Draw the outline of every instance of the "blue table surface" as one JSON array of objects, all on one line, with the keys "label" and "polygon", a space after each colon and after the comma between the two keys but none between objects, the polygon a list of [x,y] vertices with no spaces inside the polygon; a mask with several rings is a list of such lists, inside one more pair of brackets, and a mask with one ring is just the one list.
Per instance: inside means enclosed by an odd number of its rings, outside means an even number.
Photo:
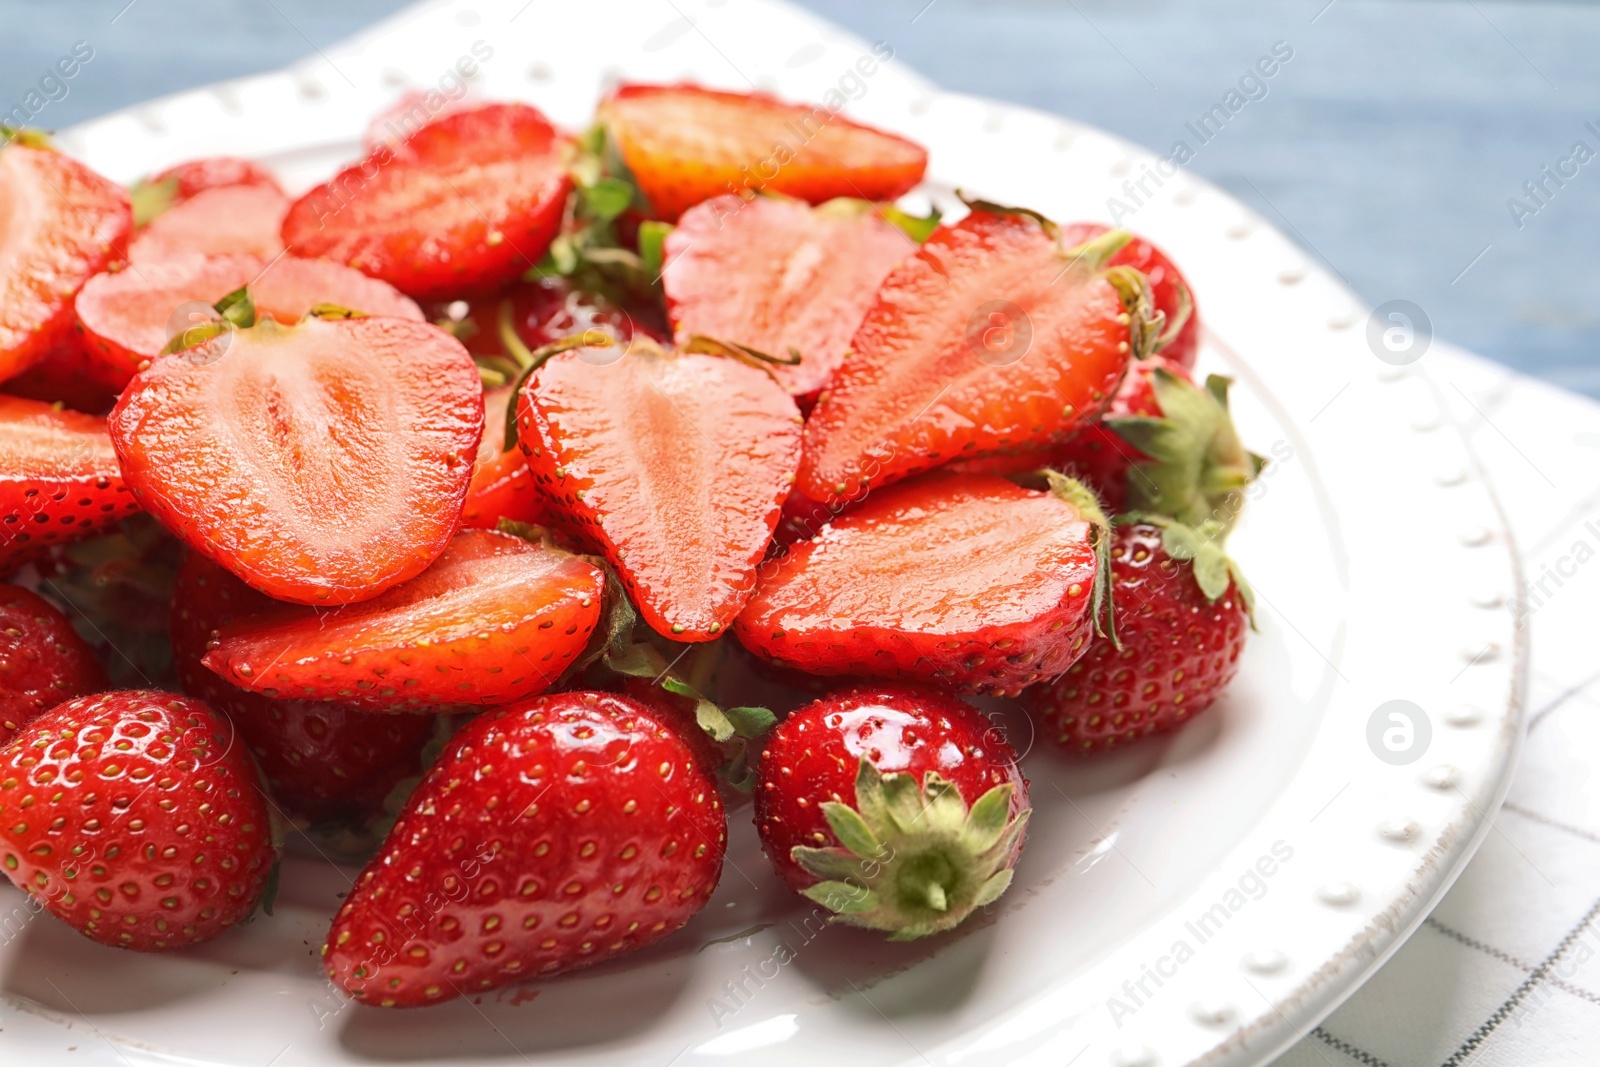
[{"label": "blue table surface", "polygon": [[[1251,204],[1345,278],[1372,305],[1403,298],[1423,307],[1436,333],[1533,375],[1600,398],[1600,272],[1595,269],[1600,196],[1600,7],[1593,3],[1520,3],[1489,0],[898,0],[801,0],[802,4],[869,39],[888,39],[902,58],[944,87],[1023,103],[1086,120],[1163,153],[1279,40],[1293,48],[1293,58],[1189,165]],[[87,41],[95,54],[35,121],[56,128],[156,95],[285,65],[404,6],[400,0],[134,0],[0,1],[0,111],[9,111],[77,41]],[[1524,186],[1543,182],[1536,200]]]}]

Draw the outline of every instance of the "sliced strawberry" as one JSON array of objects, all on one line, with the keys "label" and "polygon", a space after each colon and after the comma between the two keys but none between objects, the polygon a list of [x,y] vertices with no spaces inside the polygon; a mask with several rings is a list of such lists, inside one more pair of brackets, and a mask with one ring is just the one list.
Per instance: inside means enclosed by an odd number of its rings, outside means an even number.
[{"label": "sliced strawberry", "polygon": [[545,508],[543,497],[535,484],[524,454],[518,448],[505,449],[505,427],[510,403],[516,390],[511,386],[504,386],[485,392],[485,433],[480,444],[462,517],[463,527],[494,529],[502,518],[522,523],[544,524]]},{"label": "sliced strawberry", "polygon": [[129,258],[137,266],[187,254],[255,256],[270,260],[284,248],[279,229],[290,202],[274,185],[235,185],[205,189],[155,217],[129,244]]},{"label": "sliced strawberry", "polygon": [[148,510],[179,538],[269,596],[300,603],[337,604],[367,599],[421,572],[442,552],[457,528],[483,426],[482,384],[471,359],[457,341],[432,325],[394,318],[308,319],[292,328],[267,320],[250,329],[226,332],[184,353],[161,358],[134,378],[109,417],[111,436],[130,486]]},{"label": "sliced strawberry", "polygon": [[11,395],[60,404],[80,412],[103,415],[114,405],[120,389],[102,380],[98,361],[91,357],[83,338],[70,330],[68,336],[23,373],[5,382],[0,388]]},{"label": "sliced strawberry", "polygon": [[232,686],[201,664],[216,629],[240,617],[271,610],[276,604],[204,557],[190,552],[179,569],[173,595],[170,630],[175,666],[184,691],[229,716],[255,757],[273,795],[288,815],[313,821],[364,816],[376,812],[398,781],[421,772],[421,751],[434,734],[434,718],[424,715],[375,715],[356,707],[312,701],[276,700]]},{"label": "sliced strawberry", "polygon": [[363,147],[370,153],[382,147],[399,150],[419,131],[431,123],[450,114],[472,109],[475,105],[461,97],[453,99],[436,92],[409,90],[395,99],[393,103],[373,117],[368,124],[362,139]]},{"label": "sliced strawberry", "polygon": [[251,256],[205,256],[189,254],[91,278],[76,299],[76,313],[83,343],[98,367],[98,377],[119,389],[165,349],[176,333],[196,324],[184,311],[186,306],[206,308],[240,287],[248,286],[259,318],[272,318],[287,325],[297,323],[319,305],[334,305],[372,316],[424,320],[420,307],[386,283],[331,262],[284,256],[270,261]]},{"label": "sliced strawberry", "polygon": [[735,637],[750,651],[777,664],[815,674],[920,679],[968,692],[1014,693],[1033,682],[1059,674],[1081,655],[1094,625],[1100,517],[1090,501],[1026,489],[1003,479],[981,476],[936,475],[879,492],[765,568],[759,588],[735,626]]},{"label": "sliced strawberry", "polygon": [[0,395],[0,573],[9,571],[52,544],[81,539],[107,527],[138,510],[138,503],[126,486],[102,419],[38,401]]},{"label": "sliced strawberry", "polygon": [[[1192,290],[1181,272],[1162,250],[1147,239],[1135,237],[1108,261],[1112,265],[1126,266],[1142,272],[1148,280],[1155,309],[1165,315],[1163,330],[1165,340],[1159,350],[1163,356],[1186,371],[1192,369],[1198,354],[1200,321]],[[1108,232],[1111,228],[1099,223],[1073,223],[1062,226],[1062,240],[1069,245],[1080,245]]]},{"label": "sliced strawberry", "polygon": [[143,227],[159,215],[209,189],[236,186],[258,186],[282,193],[281,187],[274,176],[261,165],[241,158],[221,156],[186,161],[135,183],[130,190],[136,226]]},{"label": "sliced strawberry", "polygon": [[851,344],[851,357],[839,368],[808,421],[796,491],[799,498],[833,510],[880,487],[948,461],[1028,448],[1063,439],[1106,405],[1118,385],[1134,349],[1152,326],[1145,318],[1149,299],[1137,274],[1124,268],[1103,269],[1103,259],[1119,246],[1111,236],[1081,250],[1066,249],[1050,225],[1028,214],[978,208],[954,226],[943,227],[889,275]]},{"label": "sliced strawberry", "polygon": [[584,557],[488,530],[464,530],[427,571],[378,598],[332,611],[290,608],[239,620],[221,629],[204,664],[229,682],[269,696],[334,700],[370,708],[401,710],[423,706],[496,705],[548,689],[585,647],[601,613],[604,574]]},{"label": "sliced strawberry", "polygon": [[132,226],[131,206],[126,191],[56,151],[15,143],[0,150],[0,381],[15,376],[67,340],[71,328],[73,296],[90,277],[107,268],[123,245]]},{"label": "sliced strawberry", "polygon": [[10,741],[23,726],[59,703],[107,688],[106,678],[91,649],[74,630],[70,621],[56,608],[32,592],[14,585],[0,585],[0,746]]},{"label": "sliced strawberry", "polygon": [[571,183],[565,164],[572,145],[538,110],[523,104],[495,104],[447,115],[422,128],[397,151],[381,145],[372,156],[301,197],[284,220],[283,240],[299,255],[333,259],[380,278],[417,298],[445,298],[497,288],[537,262],[557,233]]},{"label": "sliced strawberry", "polygon": [[878,288],[894,266],[917,248],[913,241],[860,200],[836,200],[815,209],[791,199],[763,195],[748,202],[726,194],[687,210],[664,243],[662,280],[669,314],[681,344],[694,334],[734,343],[777,357],[799,355],[799,364],[776,366],[773,371],[793,396],[805,398],[820,392],[842,359]]},{"label": "sliced strawberry", "polygon": [[792,399],[767,371],[724,356],[668,351],[640,337],[619,357],[617,348],[584,348],[555,355],[532,374],[518,401],[519,442],[553,513],[614,565],[648,625],[679,641],[711,641],[730,624],[753,592],[756,568],[766,551],[798,460],[801,419]]},{"label": "sliced strawberry", "polygon": [[762,187],[817,204],[840,196],[887,201],[903,195],[922,180],[928,153],[913,141],[845,119],[836,109],[786,103],[764,93],[725,92],[683,85],[624,85],[601,105],[599,118],[656,217],[673,222],[692,205],[726,193],[747,196]]}]

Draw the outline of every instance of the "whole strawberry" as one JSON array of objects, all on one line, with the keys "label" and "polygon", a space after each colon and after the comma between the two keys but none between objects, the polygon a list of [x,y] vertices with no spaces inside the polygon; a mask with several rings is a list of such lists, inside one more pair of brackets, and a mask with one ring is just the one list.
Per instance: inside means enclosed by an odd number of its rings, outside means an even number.
[{"label": "whole strawberry", "polygon": [[225,718],[198,701],[158,691],[120,691],[70,700],[37,718],[0,752],[0,864],[14,884],[39,898],[47,909],[92,940],[124,948],[156,952],[210,939],[251,914],[266,887],[276,859],[272,830],[253,764]]},{"label": "whole strawberry", "polygon": [[415,790],[377,857],[366,867],[332,925],[324,951],[327,974],[336,985],[361,1002],[394,1008],[424,1005],[538,976],[545,977],[626,954],[659,940],[686,923],[707,901],[718,881],[726,843],[726,819],[713,777],[657,712],[624,696],[573,691],[520,702],[480,715],[457,733]]},{"label": "whole strawberry", "polygon": [[28,722],[63,701],[105,688],[105,676],[89,647],[73,629],[67,618],[55,607],[28,590],[12,585],[0,585],[0,745],[10,740]]},{"label": "whole strawberry", "polygon": [[836,921],[889,932],[891,940],[909,940],[948,930],[1001,895],[1010,884],[1029,815],[1027,787],[1011,745],[989,719],[970,705],[935,691],[907,685],[880,683],[850,687],[797,710],[773,730],[759,760],[755,820],[764,847],[779,875],[791,887],[836,913]]},{"label": "whole strawberry", "polygon": [[1177,728],[1211,705],[1236,674],[1250,621],[1250,589],[1220,546],[1221,527],[1210,522],[1197,529],[1167,522],[1138,521],[1115,528],[1111,549],[1114,638],[1096,636],[1086,654],[1057,679],[1027,690],[1024,696],[1046,736],[1073,752],[1092,753]]}]

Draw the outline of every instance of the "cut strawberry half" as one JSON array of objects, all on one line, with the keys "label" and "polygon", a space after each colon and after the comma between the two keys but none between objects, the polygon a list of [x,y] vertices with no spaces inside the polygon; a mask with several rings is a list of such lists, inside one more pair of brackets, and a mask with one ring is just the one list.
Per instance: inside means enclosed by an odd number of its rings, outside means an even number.
[{"label": "cut strawberry half", "polygon": [[668,310],[680,343],[698,334],[777,356],[798,355],[798,364],[775,366],[774,373],[793,396],[809,399],[821,390],[841,361],[878,288],[893,267],[918,247],[903,231],[883,219],[868,202],[838,199],[816,208],[789,198],[762,196],[749,201],[727,194],[687,210],[664,243],[662,279]]},{"label": "cut strawberry half", "polygon": [[367,599],[421,572],[442,552],[457,528],[483,426],[482,390],[477,370],[460,343],[431,325],[393,318],[310,319],[290,328],[268,319],[252,328],[225,332],[187,351],[158,359],[131,381],[108,420],[125,478],[146,508],[178,537],[270,597],[301,603],[338,604]]},{"label": "cut strawberry half", "polygon": [[72,319],[72,298],[83,284],[113,261],[131,229],[131,207],[125,191],[59,152],[17,143],[0,149],[0,381],[13,377],[68,340]]},{"label": "cut strawberry half", "polygon": [[274,176],[261,165],[242,158],[221,156],[200,158],[181,163],[135,183],[130,190],[137,226],[144,226],[157,216],[209,189],[233,186],[259,186],[282,192],[281,187]]},{"label": "cut strawberry half", "polygon": [[486,530],[464,530],[426,572],[373,600],[331,611],[292,607],[237,621],[220,629],[204,664],[232,684],[272,697],[330,700],[382,710],[501,704],[543,691],[582,653],[601,614],[604,575],[591,561],[553,547]]},{"label": "cut strawberry half", "polygon": [[0,395],[0,574],[9,571],[53,544],[80,539],[112,525],[138,509],[138,503],[126,487],[103,419],[34,400]]},{"label": "cut strawberry half", "polygon": [[938,474],[879,492],[765,569],[759,589],[735,625],[735,636],[748,650],[776,664],[814,674],[926,680],[963,691],[1014,694],[1026,686],[1061,673],[1082,654],[1094,626],[1102,572],[1097,557],[1105,542],[1104,518],[1082,489],[1048,493],[1028,490],[1002,478]]},{"label": "cut strawberry half", "polygon": [[1142,277],[1127,268],[1105,268],[1105,260],[1126,242],[1126,234],[1109,234],[1079,249],[1064,248],[1052,224],[1030,214],[980,205],[956,225],[938,228],[921,249],[890,273],[851,344],[851,357],[840,366],[807,423],[796,497],[826,507],[822,517],[875,489],[955,459],[1021,450],[1063,439],[1108,404],[1133,354],[1151,344],[1159,317],[1151,310]]},{"label": "cut strawberry half", "polygon": [[[1185,370],[1192,369],[1198,354],[1200,319],[1192,291],[1183,275],[1167,255],[1149,240],[1135,236],[1108,261],[1110,265],[1130,267],[1143,273],[1148,281],[1155,309],[1165,316],[1159,353]],[[1072,223],[1061,227],[1062,241],[1069,246],[1080,245],[1108,232],[1111,228],[1099,223]]]},{"label": "cut strawberry half", "polygon": [[283,239],[297,255],[334,259],[381,279],[418,298],[447,298],[497,288],[537,262],[557,233],[571,183],[565,166],[572,144],[538,110],[522,104],[495,104],[447,115],[418,130],[398,151],[381,145],[372,156],[297,200],[284,222]]},{"label": "cut strawberry half", "polygon": [[462,519],[463,527],[495,529],[501,518],[520,523],[543,524],[545,520],[544,498],[535,484],[524,455],[517,447],[506,448],[504,429],[515,390],[512,386],[503,386],[485,392],[485,432],[479,447]]},{"label": "cut strawberry half", "polygon": [[756,567],[766,551],[798,460],[801,417],[792,399],[767,371],[730,357],[671,351],[638,337],[622,355],[616,347],[588,347],[556,355],[532,373],[518,401],[519,442],[554,515],[615,566],[647,623],[657,632],[680,641],[712,641],[731,623],[753,591]]},{"label": "cut strawberry half", "polygon": [[885,201],[901,196],[921,181],[928,161],[925,149],[907,139],[845,119],[836,109],[786,103],[766,94],[716,91],[689,85],[625,85],[601,105],[599,117],[626,167],[658,218],[674,222],[689,207],[722,194],[747,195],[764,188],[817,204],[840,196]]},{"label": "cut strawberry half", "polygon": [[97,366],[97,377],[118,390],[168,346],[176,333],[197,324],[184,312],[187,306],[203,311],[233,291],[248,285],[258,318],[272,318],[283,324],[295,324],[320,305],[334,305],[372,316],[424,320],[420,307],[386,283],[331,262],[285,256],[269,261],[250,256],[205,256],[189,254],[90,279],[76,299],[76,313],[82,341]]},{"label": "cut strawberry half", "polygon": [[136,266],[187,254],[256,256],[271,260],[285,247],[279,232],[290,202],[275,185],[234,185],[205,189],[158,215],[138,233],[129,246],[129,257]]},{"label": "cut strawberry half", "polygon": [[83,338],[70,330],[66,338],[21,374],[8,380],[0,388],[11,395],[61,404],[80,412],[103,415],[114,405],[120,389],[103,380],[98,360],[90,356]]}]

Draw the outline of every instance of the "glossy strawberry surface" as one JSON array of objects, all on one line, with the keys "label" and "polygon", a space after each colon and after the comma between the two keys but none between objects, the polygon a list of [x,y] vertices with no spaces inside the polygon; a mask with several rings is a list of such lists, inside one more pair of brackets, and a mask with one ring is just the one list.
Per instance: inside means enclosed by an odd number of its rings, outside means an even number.
[{"label": "glossy strawberry surface", "polygon": [[0,745],[10,741],[24,725],[61,702],[106,688],[105,676],[91,649],[75,631],[66,616],[38,595],[15,585],[0,585]]}]

